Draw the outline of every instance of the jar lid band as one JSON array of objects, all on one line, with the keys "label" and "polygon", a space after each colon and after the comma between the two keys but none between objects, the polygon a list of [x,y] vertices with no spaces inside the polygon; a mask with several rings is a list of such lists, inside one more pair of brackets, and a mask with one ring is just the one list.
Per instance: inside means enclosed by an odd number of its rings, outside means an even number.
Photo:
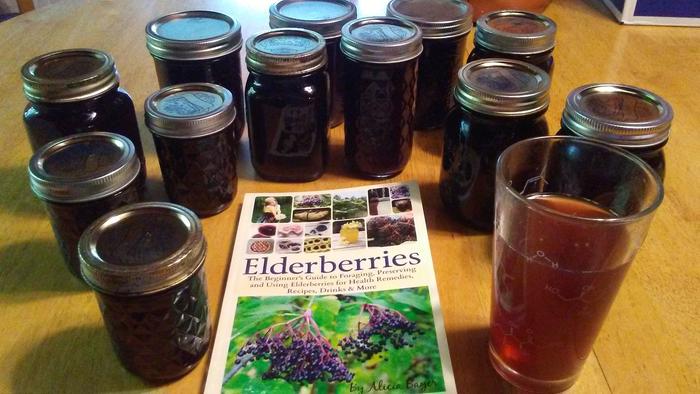
[{"label": "jar lid band", "polygon": [[217,58],[236,51],[242,47],[242,34],[239,22],[227,15],[212,11],[197,10],[173,13],[159,18],[148,23],[146,27],[146,46],[152,56],[172,60],[204,60]]},{"label": "jar lid band", "polygon": [[84,231],[78,244],[78,253],[81,264],[81,271],[86,283],[98,292],[126,296],[133,296],[149,294],[168,289],[181,283],[197,272],[204,262],[207,248],[200,221],[194,213],[186,208],[176,204],[161,202],[144,202],[125,206],[112,211],[98,219]]},{"label": "jar lid band", "polygon": [[340,37],[341,33],[341,29],[344,24],[356,18],[357,14],[356,6],[352,3],[346,0],[280,0],[269,7],[269,26],[274,29],[277,28],[301,28],[313,31],[322,35],[326,39],[331,39]]},{"label": "jar lid band", "polygon": [[276,75],[297,75],[309,73],[322,68],[327,64],[327,57],[324,38],[319,34],[310,30],[294,28],[282,28],[268,31],[252,36],[246,41],[246,63],[249,70],[263,74]]},{"label": "jar lid band", "polygon": [[144,108],[146,125],[152,133],[165,137],[181,139],[198,138],[219,132],[231,124],[237,115],[231,92],[222,86],[208,83],[185,83],[166,87],[150,95],[145,101]]},{"label": "jar lid band", "polygon": [[417,25],[421,30],[424,39],[436,39],[457,37],[468,33],[472,27],[472,21],[473,9],[468,3],[457,0],[443,0],[439,1],[431,0],[391,0],[387,6],[386,14],[389,16],[407,20]]},{"label": "jar lid band", "polygon": [[562,126],[581,136],[601,140],[622,147],[635,148],[651,147],[665,144],[668,139],[673,118],[673,111],[671,105],[660,96],[650,91],[634,86],[610,83],[596,83],[582,86],[574,90],[568,95],[562,117]]},{"label": "jar lid band", "polygon": [[66,49],[45,54],[29,60],[21,69],[24,93],[28,100],[32,102],[63,103],[82,101],[100,96],[112,89],[119,86],[119,77],[113,59],[108,53],[94,49]]},{"label": "jar lid band", "polygon": [[28,168],[31,188],[38,197],[44,200],[62,203],[74,203],[97,200],[119,191],[129,185],[138,176],[141,166],[134,145],[129,139],[119,134],[104,132],[87,132],[69,136],[49,142],[37,151],[30,160]]},{"label": "jar lid band", "polygon": [[494,58],[474,61],[462,67],[458,73],[458,83],[454,93],[457,103],[468,109],[488,115],[508,117],[527,116],[545,110],[549,104],[549,98],[550,78],[544,70],[525,62],[515,60]]},{"label": "jar lid band", "polygon": [[513,10],[501,10],[482,15],[477,21],[474,43],[490,50],[503,53],[524,55],[541,53],[553,49],[555,45],[556,23],[551,19],[543,15],[525,11]]},{"label": "jar lid band", "polygon": [[367,17],[352,21],[343,26],[340,44],[340,48],[344,55],[354,60],[371,63],[399,63],[417,58],[423,52],[422,34],[419,28],[412,22],[392,17]]}]

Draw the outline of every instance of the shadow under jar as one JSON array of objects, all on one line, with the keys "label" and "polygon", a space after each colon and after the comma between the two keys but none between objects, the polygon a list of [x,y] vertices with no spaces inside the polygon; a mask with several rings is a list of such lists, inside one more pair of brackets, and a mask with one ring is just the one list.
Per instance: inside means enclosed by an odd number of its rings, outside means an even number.
[{"label": "shadow under jar", "polygon": [[246,88],[246,98],[250,148],[252,164],[257,174],[266,180],[286,182],[304,182],[319,179],[328,165],[328,133],[329,79],[326,70],[327,59],[324,38],[317,33],[302,29],[285,28],[276,29],[253,36],[246,41],[247,54],[246,61],[249,72]]},{"label": "shadow under jar", "polygon": [[21,69],[24,93],[29,102],[23,114],[24,123],[32,149],[35,151],[52,141],[69,135],[95,131],[104,131],[123,135],[130,139],[135,147],[140,163],[141,173],[138,182],[145,183],[146,173],[146,164],[133,102],[127,92],[119,86],[119,76],[113,59],[109,54],[95,49],[66,49],[42,55],[28,61]]},{"label": "shadow under jar", "polygon": [[335,127],[343,122],[343,107],[342,84],[344,71],[343,64],[339,50],[339,44],[342,26],[357,17],[357,12],[354,4],[345,0],[282,0],[277,2],[270,7],[270,20],[269,24],[271,28],[301,28],[317,32],[323,36],[326,42],[327,62],[327,70],[329,75],[331,96],[330,100],[329,121],[331,127]]},{"label": "shadow under jar", "polygon": [[551,76],[554,66],[554,62],[552,54],[555,46],[556,25],[553,20],[543,15],[526,11],[502,10],[482,15],[477,21],[474,38],[474,47],[466,62],[491,58],[505,58],[523,61],[534,65],[544,70]]},{"label": "shadow under jar", "polygon": [[127,138],[118,134],[102,132],[90,132],[70,136],[53,141],[38,150],[31,159],[28,165],[31,189],[37,197],[44,201],[55,236],[68,269],[77,278],[81,279],[77,247],[82,232],[96,219],[114,209],[141,200],[140,189],[137,181],[140,168],[140,164],[133,143]]},{"label": "shadow under jar", "polygon": [[557,135],[578,136],[604,142],[626,150],[638,156],[653,168],[663,181],[665,174],[665,157],[663,148],[668,141],[673,115],[672,106],[659,95],[644,89],[628,85],[605,83],[599,83],[582,86],[574,90],[568,95],[561,122],[561,129]]},{"label": "shadow under jar", "polygon": [[548,127],[544,116],[549,104],[550,78],[543,70],[524,62],[506,59],[487,59],[469,63],[460,70],[458,84],[455,90],[456,105],[448,115],[445,126],[442,166],[439,185],[441,198],[446,208],[470,227],[482,231],[492,231],[494,222],[495,174],[497,160],[501,153],[512,144],[521,140],[548,135]]},{"label": "shadow under jar", "polygon": [[371,178],[390,178],[402,172],[410,158],[412,147],[416,94],[418,58],[423,49],[421,32],[415,24],[392,17],[372,17],[355,20],[343,26],[340,48],[345,62],[344,100],[345,104],[345,156],[349,167],[361,176]]},{"label": "shadow under jar", "polygon": [[166,191],[171,201],[182,205],[194,211],[200,217],[210,216],[225,210],[231,203],[237,191],[236,152],[236,144],[233,131],[235,119],[237,115],[230,91],[218,85],[203,83],[191,83],[171,86],[154,93],[146,99],[144,112],[146,125],[151,131],[157,153]]},{"label": "shadow under jar", "polygon": [[240,50],[242,46],[242,34],[239,22],[228,16],[214,11],[185,11],[167,15],[152,21],[146,26],[146,36],[147,48],[153,57],[160,88],[177,84],[200,82],[218,84],[229,90],[232,94],[237,113],[242,115],[236,117],[233,127],[236,141],[240,140],[245,127],[243,93],[240,58]]},{"label": "shadow under jar", "polygon": [[174,204],[161,202],[150,202],[126,206],[102,217],[87,229],[80,240],[79,249],[82,273],[86,282],[94,289],[103,320],[119,359],[129,371],[149,381],[165,381],[175,379],[191,371],[207,351],[211,339],[204,264],[206,253],[206,245],[200,222],[192,211]]},{"label": "shadow under jar", "polygon": [[436,1],[432,0],[392,0],[387,7],[387,15],[407,20],[416,24],[421,30],[423,37],[423,51],[419,58],[415,122],[415,129],[424,130],[442,127],[448,111],[453,105],[453,90],[457,82],[457,73],[465,62],[467,38],[472,26],[472,7],[463,1],[455,0]]}]

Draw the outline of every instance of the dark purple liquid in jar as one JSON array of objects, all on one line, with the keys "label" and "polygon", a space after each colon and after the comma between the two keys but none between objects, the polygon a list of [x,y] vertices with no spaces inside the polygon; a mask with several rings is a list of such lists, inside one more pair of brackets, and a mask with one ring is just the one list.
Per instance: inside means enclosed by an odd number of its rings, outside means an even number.
[{"label": "dark purple liquid in jar", "polygon": [[363,176],[375,178],[385,178],[395,176],[403,170],[410,158],[412,146],[418,59],[392,64],[376,64],[357,61],[345,57],[345,153],[346,159],[351,168]]},{"label": "dark purple liquid in jar", "polygon": [[475,45],[468,57],[467,62],[471,62],[477,60],[492,58],[504,58],[518,60],[526,62],[536,66],[544,70],[551,76],[554,68],[553,49],[541,53],[527,54],[518,54],[499,52],[485,48],[475,43]]},{"label": "dark purple liquid in jar", "polygon": [[204,269],[200,268],[197,273],[178,286],[153,294],[128,297],[96,293],[99,306],[107,329],[117,355],[128,370],[148,380],[159,381],[176,379],[193,369],[207,352],[211,334]]},{"label": "dark purple liquid in jar", "polygon": [[169,138],[154,134],[153,136],[166,190],[171,201],[185,206],[193,210],[200,217],[213,215],[222,211],[228,207],[236,194],[237,186],[235,143],[231,127],[227,127],[219,132],[208,136],[190,139]]}]

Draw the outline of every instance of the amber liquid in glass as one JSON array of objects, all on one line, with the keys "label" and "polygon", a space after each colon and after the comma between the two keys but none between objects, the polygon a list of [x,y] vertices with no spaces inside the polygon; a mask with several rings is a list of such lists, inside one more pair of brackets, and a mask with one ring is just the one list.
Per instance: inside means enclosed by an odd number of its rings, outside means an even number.
[{"label": "amber liquid in glass", "polygon": [[[590,351],[599,330],[629,267],[631,260],[625,260],[627,233],[619,226],[604,225],[593,227],[543,214],[529,216],[523,221],[528,238],[509,243],[496,231],[490,338],[490,356],[495,369],[510,382],[526,390],[549,391],[561,391],[573,384]],[[614,214],[588,201],[560,195],[538,194],[527,197],[534,203],[562,213],[585,218],[613,218]]]}]

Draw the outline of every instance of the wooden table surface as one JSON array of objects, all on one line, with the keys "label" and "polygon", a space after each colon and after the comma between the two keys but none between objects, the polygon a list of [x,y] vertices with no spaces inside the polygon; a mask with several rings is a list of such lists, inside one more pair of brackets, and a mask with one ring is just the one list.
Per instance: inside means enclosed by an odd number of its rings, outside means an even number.
[{"label": "wooden table surface", "polygon": [[[26,168],[31,152],[21,120],[24,104],[19,70],[23,63],[36,55],[63,48],[88,47],[106,50],[114,56],[124,88],[133,95],[148,161],[150,199],[165,198],[151,136],[143,125],[143,100],[158,87],[152,60],[145,47],[144,27],[149,20],[166,13],[190,9],[209,9],[228,13],[242,22],[244,37],[267,28],[268,1],[166,1],[144,0],[98,1],[68,0],[0,23],[0,322],[0,393],[140,391],[196,392],[202,389],[209,356],[191,374],[166,386],[150,387],[123,369],[112,350],[92,293],[65,269],[42,205],[32,194],[28,186]],[[700,233],[700,158],[700,28],[622,26],[617,24],[598,1],[555,1],[545,12],[558,23],[551,105],[547,114],[551,132],[557,132],[566,94],[579,85],[594,82],[621,82],[648,88],[666,98],[676,110],[667,156],[666,197],[652,224],[649,234],[629,273],[579,379],[572,393],[700,392],[700,326],[698,322]],[[410,165],[395,180],[417,180],[420,184],[453,364],[459,392],[507,392],[512,390],[495,374],[488,361],[487,348],[491,279],[490,236],[470,233],[441,207],[437,186],[440,164],[441,132],[416,133]],[[323,178],[309,184],[280,184],[261,181],[250,166],[247,138],[239,145],[239,192],[233,205],[225,212],[202,221],[210,249],[206,265],[212,318],[217,319],[242,197],[245,192],[301,191],[366,185],[372,181],[354,178],[343,165],[343,128],[332,129],[330,166]],[[360,0],[359,16],[383,15],[385,2],[373,0]]]}]

